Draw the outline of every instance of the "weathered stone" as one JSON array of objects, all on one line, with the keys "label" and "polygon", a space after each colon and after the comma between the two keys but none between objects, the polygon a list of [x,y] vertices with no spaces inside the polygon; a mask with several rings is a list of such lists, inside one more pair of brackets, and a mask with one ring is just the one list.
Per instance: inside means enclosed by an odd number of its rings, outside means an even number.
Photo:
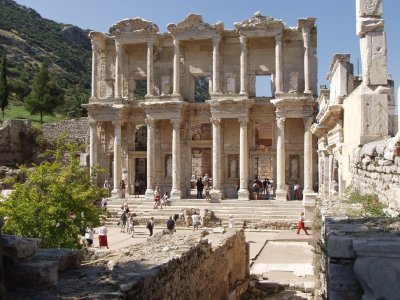
[{"label": "weathered stone", "polygon": [[217,233],[224,234],[225,232],[225,228],[223,227],[216,227],[218,228],[213,228],[213,233]]},{"label": "weathered stone", "polygon": [[387,85],[387,55],[386,40],[386,36],[384,32],[373,32],[361,38],[360,42],[362,63],[363,73],[363,82],[367,85]]},{"label": "weathered stone", "polygon": [[13,288],[45,289],[50,287],[56,284],[58,279],[58,263],[55,261],[25,261],[21,263],[11,264],[6,264],[6,283],[8,287]]},{"label": "weathered stone", "polygon": [[47,260],[50,261],[58,261],[58,271],[60,272],[80,267],[83,259],[83,255],[81,251],[76,250],[64,249],[38,249],[35,254],[30,260],[39,261]]},{"label": "weathered stone", "polygon": [[327,254],[331,257],[352,258],[354,257],[353,242],[353,237],[347,235],[343,236],[330,235],[327,240]]},{"label": "weathered stone", "polygon": [[381,17],[383,13],[382,4],[382,0],[356,0],[356,13],[357,17],[371,16],[376,17]]},{"label": "weathered stone", "polygon": [[1,242],[3,249],[3,255],[12,260],[13,261],[19,261],[27,259],[33,256],[39,247],[41,243],[41,239],[33,238],[25,238],[4,234],[1,237]]}]

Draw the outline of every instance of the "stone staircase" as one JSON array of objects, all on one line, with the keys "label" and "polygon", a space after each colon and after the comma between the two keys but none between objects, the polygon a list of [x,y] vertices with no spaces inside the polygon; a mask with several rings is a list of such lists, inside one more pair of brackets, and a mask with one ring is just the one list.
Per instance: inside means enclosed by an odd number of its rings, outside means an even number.
[{"label": "stone staircase", "polygon": [[[171,200],[171,206],[164,206],[163,209],[153,209],[154,202],[150,200],[145,200],[144,197],[136,198],[130,197],[126,198],[131,212],[136,213],[140,224],[144,225],[150,217],[154,217],[156,224],[164,224],[169,217],[177,214],[182,215],[185,209],[200,209],[200,213],[206,209],[213,211],[216,217],[220,219],[222,226],[227,226],[230,214],[234,216],[236,227],[241,227],[279,229],[292,229],[296,227],[299,215],[303,208],[301,201],[290,201],[282,202],[275,200],[268,200],[246,201],[233,199],[223,200],[219,203],[208,203],[201,199],[191,199]],[[125,199],[108,199],[107,205],[110,216],[107,220],[108,225],[116,225],[119,220],[119,214],[122,204]]]}]

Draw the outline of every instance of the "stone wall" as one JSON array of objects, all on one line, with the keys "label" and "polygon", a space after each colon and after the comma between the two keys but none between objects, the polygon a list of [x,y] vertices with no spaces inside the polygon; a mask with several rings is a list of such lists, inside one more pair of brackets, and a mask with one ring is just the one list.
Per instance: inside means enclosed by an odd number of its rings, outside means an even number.
[{"label": "stone wall", "polygon": [[56,123],[43,124],[43,134],[46,140],[50,141],[54,141],[58,138],[64,133],[67,133],[66,139],[69,141],[77,141],[78,143],[82,143],[88,145],[89,143],[89,127],[88,118],[81,118],[77,119],[66,120]]},{"label": "stone wall", "polygon": [[31,132],[31,123],[29,120],[19,119],[15,119],[13,120],[5,120],[0,129],[0,165],[14,166],[17,163],[24,163],[26,159],[31,158],[34,142],[33,136]]},{"label": "stone wall", "polygon": [[364,193],[377,194],[382,202],[388,204],[391,208],[398,209],[400,208],[400,136],[399,133],[396,137],[385,140],[369,143],[355,149],[352,159],[350,161],[350,169],[352,180],[352,185],[359,189]]}]

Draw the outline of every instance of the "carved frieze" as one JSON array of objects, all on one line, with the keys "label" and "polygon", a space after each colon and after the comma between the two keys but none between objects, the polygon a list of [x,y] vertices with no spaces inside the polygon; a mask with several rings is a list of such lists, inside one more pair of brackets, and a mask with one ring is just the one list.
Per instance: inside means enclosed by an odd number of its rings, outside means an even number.
[{"label": "carved frieze", "polygon": [[218,22],[214,25],[211,25],[203,21],[202,16],[197,14],[189,14],[186,19],[177,24],[173,24],[171,23],[167,25],[168,31],[175,36],[176,35],[182,33],[208,33],[217,34],[221,33],[224,29],[224,25],[222,22]]},{"label": "carved frieze", "polygon": [[235,28],[241,35],[248,36],[258,35],[267,36],[273,36],[279,34],[281,34],[283,29],[285,25],[282,20],[278,20],[268,16],[263,16],[260,12],[256,12],[253,17],[250,18],[241,22],[234,23]]},{"label": "carved frieze", "polygon": [[141,18],[135,18],[133,19],[125,19],[116,23],[109,28],[109,33],[115,36],[120,36],[126,34],[152,34],[158,33],[159,29],[157,25],[149,21],[145,20]]}]

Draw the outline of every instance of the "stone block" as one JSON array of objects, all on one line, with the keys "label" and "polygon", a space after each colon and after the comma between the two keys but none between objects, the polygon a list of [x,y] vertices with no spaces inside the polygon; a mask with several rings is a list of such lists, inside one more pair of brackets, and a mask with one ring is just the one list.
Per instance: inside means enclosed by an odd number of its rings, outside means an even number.
[{"label": "stone block", "polygon": [[341,236],[333,235],[329,235],[327,239],[327,251],[329,256],[331,257],[350,258],[354,258],[353,241],[354,237],[346,235]]},{"label": "stone block", "polygon": [[383,13],[382,4],[382,0],[356,0],[356,10],[357,18],[360,17],[370,16],[377,17],[382,17]]},{"label": "stone block", "polygon": [[39,249],[36,253],[31,260],[38,261],[44,260],[53,261],[58,261],[58,270],[59,272],[80,267],[83,259],[83,255],[81,251],[76,250],[64,249]]},{"label": "stone block", "polygon": [[357,279],[354,273],[354,261],[351,259],[334,259],[330,258],[328,265],[328,291],[346,291],[355,292],[359,291],[360,287],[358,283]]},{"label": "stone block", "polygon": [[384,28],[384,21],[383,19],[369,18],[358,18],[357,20],[356,27],[357,35],[361,37],[365,35],[366,33],[371,32],[383,32]]},{"label": "stone block", "polygon": [[6,264],[5,272],[6,276],[6,286],[10,288],[21,288],[32,289],[30,288],[39,289],[44,289],[48,288],[57,284],[58,278],[58,263],[55,261],[25,261],[25,262],[14,264]]},{"label": "stone block", "polygon": [[221,227],[216,227],[218,228],[213,228],[213,233],[217,233],[224,234],[225,232],[225,228]]},{"label": "stone block", "polygon": [[20,261],[27,259],[33,256],[39,247],[41,243],[41,239],[33,238],[24,238],[16,236],[4,234],[1,237],[1,242],[3,249],[3,255],[8,258],[12,260],[13,262]]},{"label": "stone block", "polygon": [[363,82],[367,85],[387,85],[387,57],[386,34],[383,32],[373,32],[368,34],[360,39],[360,46],[362,62]]},{"label": "stone block", "polygon": [[365,94],[361,96],[361,106],[363,111],[361,121],[361,137],[364,142],[368,142],[381,137],[388,135],[388,124],[387,120],[388,116],[387,111],[387,95],[375,94]]}]

